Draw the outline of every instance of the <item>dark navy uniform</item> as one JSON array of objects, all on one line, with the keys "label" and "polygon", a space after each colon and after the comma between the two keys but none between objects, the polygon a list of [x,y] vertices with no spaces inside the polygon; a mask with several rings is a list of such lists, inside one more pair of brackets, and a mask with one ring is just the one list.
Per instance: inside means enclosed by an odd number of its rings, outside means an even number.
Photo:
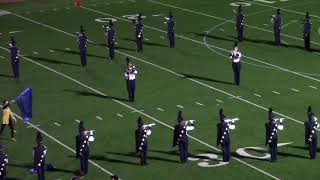
[{"label": "dark navy uniform", "polygon": [[165,21],[166,19],[165,23],[167,26],[167,34],[169,42],[169,46],[170,48],[174,48],[175,46],[175,25],[172,14],[170,11],[168,19],[166,16]]},{"label": "dark navy uniform", "polygon": [[114,28],[113,25],[112,21],[110,20],[109,22],[109,26],[104,26],[105,30],[105,33],[107,37],[107,42],[109,50],[109,55],[111,59],[114,59],[115,54],[114,50],[115,52],[115,39],[116,33]]},{"label": "dark navy uniform", "polygon": [[147,165],[147,158],[148,140],[147,129],[143,127],[144,124],[141,117],[139,117],[138,122],[138,126],[136,130],[135,131],[136,150],[136,153],[139,153],[140,157],[140,165],[143,166]]},{"label": "dark navy uniform", "polygon": [[0,145],[0,180],[4,180],[6,175],[6,167],[8,163],[8,158],[7,154],[3,153],[3,147],[4,146]]},{"label": "dark navy uniform", "polygon": [[240,43],[243,39],[244,23],[244,16],[242,10],[241,5],[240,5],[236,14],[236,27],[238,36],[238,40]]},{"label": "dark navy uniform", "polygon": [[304,20],[303,21],[303,28],[304,26],[303,34],[304,32],[303,36],[305,45],[305,49],[309,51],[310,49],[310,42],[311,26],[310,17],[308,12],[307,12]]},{"label": "dark navy uniform", "polygon": [[16,42],[12,36],[11,39],[11,43],[9,43],[9,47],[11,56],[11,62],[13,73],[15,78],[18,79],[20,74],[19,67],[19,50],[16,46]]},{"label": "dark navy uniform", "polygon": [[281,43],[281,37],[282,21],[280,15],[280,9],[277,9],[276,15],[274,15],[272,19],[274,26],[274,31],[275,41],[275,45],[280,45]]},{"label": "dark navy uniform", "polygon": [[135,33],[137,48],[137,52],[143,53],[143,30],[144,24],[143,26],[141,14],[139,14],[138,18],[135,24]]},{"label": "dark navy uniform", "polygon": [[230,54],[230,58],[232,61],[232,66],[234,77],[234,82],[238,87],[240,84],[240,77],[241,63],[241,59],[242,55],[240,51],[239,51],[237,46],[237,42],[236,41],[233,51],[232,50]]},{"label": "dark navy uniform", "polygon": [[118,176],[116,175],[112,175],[111,178],[111,180],[119,180]]},{"label": "dark navy uniform", "polygon": [[37,146],[33,148],[34,158],[34,167],[37,172],[38,176],[38,180],[45,180],[45,164],[46,166],[45,159],[47,151],[47,147],[44,145],[43,144],[43,140],[42,136],[38,131],[37,136]]},{"label": "dark navy uniform", "polygon": [[230,148],[230,142],[229,129],[229,125],[228,123],[224,121],[226,117],[224,114],[222,109],[219,110],[219,115],[220,123],[217,124],[217,146],[220,145],[221,145],[222,155],[223,153],[223,162],[229,162],[230,160],[231,155]]},{"label": "dark navy uniform", "polygon": [[178,133],[179,131],[178,137],[178,141],[177,141],[179,146],[180,158],[181,163],[187,163],[188,159],[188,134],[187,132],[194,129],[194,127],[193,123],[187,122],[189,121],[182,120],[179,125],[179,128]]},{"label": "dark navy uniform", "polygon": [[88,173],[88,169],[89,151],[89,135],[86,134],[83,127],[81,127],[79,128],[80,132],[77,138],[76,147],[79,147],[78,152],[77,152],[80,159],[80,169],[82,174],[85,175]]},{"label": "dark navy uniform", "polygon": [[176,147],[174,146],[178,145],[178,141],[179,133],[180,124],[184,119],[182,116],[182,111],[180,111],[178,112],[177,123],[174,127],[173,142],[172,147]]},{"label": "dark navy uniform", "polygon": [[317,149],[317,128],[319,128],[319,122],[318,124],[317,119],[314,114],[315,113],[310,112],[310,116],[308,113],[308,121],[307,121],[304,123],[305,127],[305,142],[308,146],[309,149],[310,159],[316,159]]},{"label": "dark navy uniform", "polygon": [[269,145],[269,150],[271,157],[271,162],[276,162],[277,158],[277,147],[278,139],[277,135],[278,131],[278,125],[275,120],[274,117],[276,116],[274,116],[272,108],[269,108],[268,116],[269,122],[268,121],[265,125],[266,131],[266,135],[265,144],[268,145]]},{"label": "dark navy uniform", "polygon": [[125,76],[127,88],[128,94],[128,99],[130,102],[134,102],[135,96],[136,80],[135,81],[136,77],[137,73],[138,73],[133,64],[129,63],[128,65],[128,69],[126,70],[124,74]]},{"label": "dark navy uniform", "polygon": [[78,129],[78,135],[76,137],[76,157],[79,158],[80,158],[80,137],[81,133],[85,131],[84,124],[84,123],[82,120],[79,124]]},{"label": "dark navy uniform", "polygon": [[81,66],[84,67],[87,65],[87,36],[84,30],[82,24],[80,27],[80,33],[76,33],[78,39],[77,39],[80,52]]},{"label": "dark navy uniform", "polygon": [[186,163],[188,159],[188,137],[186,127],[184,123],[186,121],[181,121],[179,127],[178,144],[179,145],[180,159],[181,163]]}]

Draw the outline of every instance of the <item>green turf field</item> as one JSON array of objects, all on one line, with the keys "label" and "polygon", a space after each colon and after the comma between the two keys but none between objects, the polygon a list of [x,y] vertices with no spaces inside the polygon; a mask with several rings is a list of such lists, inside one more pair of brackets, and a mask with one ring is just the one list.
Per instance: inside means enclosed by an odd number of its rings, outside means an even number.
[{"label": "green turf field", "polygon": [[[318,0],[272,0],[265,1],[193,0],[90,0],[83,2],[81,7],[74,7],[72,1],[60,0],[50,1],[27,0],[17,4],[0,4],[0,12],[10,12],[0,16],[0,99],[13,98],[29,86],[33,87],[34,107],[34,117],[28,125],[20,121],[16,126],[17,132],[16,143],[10,140],[8,127],[0,138],[0,144],[4,144],[9,157],[8,178],[25,180],[36,179],[36,174],[26,174],[26,169],[32,166],[32,148],[35,144],[36,130],[45,133],[45,143],[48,147],[47,162],[55,164],[59,169],[55,172],[46,172],[46,178],[52,180],[69,180],[81,165],[73,152],[78,124],[77,120],[84,120],[86,129],[95,129],[95,140],[90,149],[91,159],[89,173],[84,179],[93,180],[108,179],[110,174],[117,174],[122,180],[181,180],[241,179],[245,180],[282,179],[295,179],[314,180],[320,178],[319,160],[309,160],[309,155],[304,143],[304,129],[303,122],[307,120],[307,106],[311,105],[317,115],[320,110],[319,98],[320,92],[320,16]],[[249,158],[238,155],[241,148],[249,147],[268,148],[264,145],[265,135],[264,124],[267,120],[267,108],[272,106],[279,117],[285,117],[285,130],[279,133],[279,143],[286,143],[278,149],[278,163],[271,163],[266,159]],[[240,87],[233,85],[233,76],[230,61],[226,57],[233,46],[235,35],[234,13],[232,11],[240,1],[243,6],[245,17],[245,41],[239,45],[243,55]],[[183,111],[184,119],[196,119],[196,129],[190,133],[189,144],[190,161],[186,164],[180,164],[177,148],[172,148],[172,128],[176,122],[176,117],[179,110]],[[220,163],[221,156],[220,147],[216,147],[216,124],[218,120],[218,111],[222,106],[227,117],[240,117],[236,130],[231,132],[232,161],[226,165]],[[148,166],[140,167],[138,158],[134,151],[134,131],[136,127],[136,121],[139,116],[143,117],[145,123],[157,123],[149,140]],[[125,69],[127,55],[132,59],[138,71],[136,97],[136,103],[127,102],[127,94],[123,73]],[[88,68],[80,68],[80,59],[74,34],[82,23],[91,42],[88,48]],[[102,26],[111,18],[114,22],[117,33],[117,50],[115,61],[108,59],[108,52],[104,45],[106,41]],[[14,35],[21,53],[20,62],[21,79],[15,80],[12,76],[10,57],[7,51],[7,40]],[[127,15],[135,15],[141,12],[144,16],[144,54],[136,53],[133,25]],[[272,45],[274,39],[270,19],[278,7],[282,8],[283,31],[281,39],[289,45],[278,47]],[[302,28],[301,21],[306,11],[310,11],[312,23],[312,52],[307,52],[303,49]],[[169,49],[164,22],[164,17],[168,15],[170,9],[173,13],[176,24],[176,49]],[[266,153],[255,150],[246,150],[249,154],[263,158]],[[15,104],[12,109],[18,114],[18,110]]]}]

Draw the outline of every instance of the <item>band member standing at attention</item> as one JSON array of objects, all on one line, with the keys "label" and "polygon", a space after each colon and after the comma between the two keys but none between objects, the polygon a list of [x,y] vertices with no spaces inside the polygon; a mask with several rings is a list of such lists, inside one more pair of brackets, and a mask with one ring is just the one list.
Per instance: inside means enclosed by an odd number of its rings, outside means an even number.
[{"label": "band member standing at attention", "polygon": [[134,65],[130,62],[128,64],[128,68],[126,70],[124,74],[125,76],[127,88],[128,94],[128,98],[129,102],[134,102],[135,96],[136,80],[135,80],[136,78],[137,72],[138,74],[137,70],[136,70]]},{"label": "band member standing at attention", "polygon": [[238,44],[239,43],[235,42],[234,47],[230,54],[230,58],[232,62],[232,66],[234,77],[234,81],[235,85],[239,86],[240,84],[240,77],[241,63],[241,59],[242,55],[240,51],[239,52]]}]

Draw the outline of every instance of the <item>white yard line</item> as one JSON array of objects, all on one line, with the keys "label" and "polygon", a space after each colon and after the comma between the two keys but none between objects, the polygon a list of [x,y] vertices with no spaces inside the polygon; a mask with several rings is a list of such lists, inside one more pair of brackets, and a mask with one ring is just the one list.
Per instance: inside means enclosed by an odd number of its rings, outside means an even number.
[{"label": "white yard line", "polygon": [[81,121],[77,119],[75,119],[75,122],[80,123]]},{"label": "white yard line", "polygon": [[40,53],[33,51],[33,54],[38,55]]},{"label": "white yard line", "polygon": [[197,105],[202,106],[203,106],[203,104],[199,102],[195,102]]},{"label": "white yard line", "polygon": [[164,16],[164,14],[153,14],[155,15],[151,15],[154,17]]},{"label": "white yard line", "polygon": [[[288,69],[272,64],[266,62],[266,60],[262,60],[247,56],[243,55],[242,56],[246,58],[272,67],[277,68],[283,71],[290,73],[309,79],[319,82],[320,82],[320,79],[315,78],[302,74],[298,72],[292,71]],[[189,38],[179,35],[176,34],[176,38],[177,37],[187,40],[197,43],[210,46],[210,47],[224,51],[228,53],[230,52],[230,50],[218,47],[219,46],[209,45],[203,42]],[[117,19],[118,19],[132,23],[131,22],[131,21],[127,19],[109,14],[99,11],[86,7],[82,6],[80,7],[89,11],[95,12],[101,14],[113,17]],[[167,32],[163,30],[159,29],[149,26],[145,25],[144,27],[158,31],[166,34]],[[136,58],[133,56],[130,55],[128,56],[138,60],[140,59]],[[227,20],[222,18],[219,19],[233,22],[232,20]],[[149,62],[144,61],[140,60],[141,61],[150,64]],[[118,51],[121,54],[125,54]],[[13,13],[11,13],[14,15],[17,15]],[[155,66],[159,67],[158,65]],[[151,1],[153,0],[148,0]]]},{"label": "white yard line", "polygon": [[283,25],[282,24],[282,29],[286,28],[288,26],[293,23],[296,23],[298,21],[296,20],[291,20],[291,21]]},{"label": "white yard line", "polygon": [[140,110],[136,111],[135,110],[130,112],[131,113],[144,112],[144,110]]},{"label": "white yard line", "polygon": [[164,112],[165,110],[161,108],[157,108],[158,111],[160,111]]},{"label": "white yard line", "polygon": [[[275,9],[279,9],[279,8],[282,10],[280,11],[285,11],[294,13],[302,15],[305,15],[305,12],[301,12],[287,9],[286,8],[282,8],[269,5],[265,4],[258,3],[253,1],[241,0],[239,1],[247,2],[249,3],[258,5],[267,7]],[[320,18],[320,16],[314,15],[310,14],[312,15],[310,15],[311,17]]]},{"label": "white yard line", "polygon": [[6,58],[4,56],[0,56],[1,60],[2,59]]},{"label": "white yard line", "polygon": [[298,92],[301,91],[293,88],[291,88],[291,89],[293,91]]},{"label": "white yard line", "polygon": [[[218,102],[223,103],[223,101],[218,99],[215,100]],[[238,99],[235,95],[234,97]]]},{"label": "white yard line", "polygon": [[123,118],[124,116],[121,114],[117,113],[116,115],[119,117]]},{"label": "white yard line", "polygon": [[253,95],[261,98],[262,96],[258,94],[255,94]]},{"label": "white yard line", "polygon": [[182,109],[185,108],[181,105],[175,105],[178,107]]},{"label": "white yard line", "polygon": [[55,51],[50,49],[49,51],[52,53],[56,52]]},{"label": "white yard line", "polygon": [[64,49],[70,51],[72,49],[68,48],[66,48]]},{"label": "white yard line", "polygon": [[227,98],[230,98],[228,99],[240,98],[243,96],[232,96]]},{"label": "white yard line", "polygon": [[[55,142],[67,149],[73,153],[76,154],[76,151],[67,145],[63,143],[49,134],[45,131],[33,124],[29,122],[24,123],[30,126],[40,132],[44,135],[46,136]],[[104,172],[109,175],[113,175],[114,174],[109,171],[105,169],[93,161],[91,160],[89,160],[90,163],[95,166],[99,169],[103,171]],[[14,113],[13,113],[18,119],[22,120],[22,118],[18,115]],[[0,46],[1,49],[3,47],[1,46]],[[2,107],[1,104],[0,107]]]},{"label": "white yard line", "polygon": [[96,119],[101,120],[102,120],[104,119],[99,116],[96,116]]},{"label": "white yard line", "polygon": [[[75,82],[99,94],[105,95],[99,91],[92,88],[68,76],[60,72],[58,72],[52,69],[23,56],[20,56],[27,60],[57,74]],[[234,95],[219,89],[213,87],[198,81],[190,78],[186,78],[189,79],[189,80],[201,85],[217,91],[229,96],[234,96]],[[274,179],[280,179],[268,173],[237,158],[233,157],[233,158],[242,163]],[[184,76],[175,72],[149,62],[133,56],[128,56],[154,66],[171,73],[176,75],[180,77],[184,77]],[[267,111],[268,109],[262,106],[256,104],[245,99],[241,98],[235,98],[241,101],[243,101],[254,106],[258,107]],[[145,113],[141,112],[139,113],[154,120],[163,125],[168,126],[172,129],[172,127],[152,117]],[[69,34],[73,37],[75,36],[71,34],[66,32],[38,22],[35,23],[42,25],[51,29],[54,29],[65,34]],[[300,124],[303,124],[303,122],[297,120],[277,112],[274,112],[277,114]],[[202,141],[191,136],[188,136],[191,138],[199,142],[215,149],[217,149],[216,148]],[[115,99],[111,99],[114,101],[125,106],[130,109],[135,109],[130,106],[122,102]],[[7,49],[1,46],[0,47],[0,48],[7,51]],[[121,54],[126,54],[124,53],[117,51]],[[24,17],[23,17],[23,19],[29,19]],[[35,20],[30,20],[33,21]]]},{"label": "white yard line", "polygon": [[13,34],[22,32],[24,31],[10,31],[9,34]]},{"label": "white yard line", "polygon": [[274,93],[280,95],[280,93],[276,91],[271,91]]},{"label": "white yard line", "polygon": [[56,122],[54,123],[53,124],[60,127],[62,125]]},{"label": "white yard line", "polygon": [[[33,128],[33,126],[28,125],[30,126],[25,127],[28,128]],[[41,126],[39,125],[34,125],[34,126],[39,127]]]},{"label": "white yard line", "polygon": [[[177,9],[188,12],[195,14],[196,14],[212,18],[216,19],[221,20],[227,21],[231,23],[235,23],[235,21],[226,19],[224,18],[219,17],[212,15],[211,15],[197,11],[194,11],[189,9],[183,8],[176,6],[160,2],[152,0],[147,0],[150,2],[164,6],[165,6]],[[250,28],[256,29],[267,32],[272,33],[274,32],[272,31],[267,29],[259,28],[259,27],[247,24],[244,25]],[[289,37],[290,38],[299,40],[304,41],[304,39],[297,37],[285,34],[282,33],[281,35],[285,37]],[[315,44],[320,45],[320,43],[311,41],[312,44]]]},{"label": "white yard line", "polygon": [[[21,57],[28,61],[46,69],[61,76],[74,82],[86,88],[87,88],[96,93],[104,96],[108,96],[107,95],[87,85],[64,74],[46,66],[32,60],[22,55],[19,56]],[[238,158],[234,157],[232,157],[232,158],[245,165],[252,168],[253,169],[274,179],[279,180],[281,180],[280,179],[263,170],[256,167]],[[138,112],[141,114],[171,129],[175,129],[173,127],[149,115],[143,112]],[[201,140],[194,137],[190,135],[188,135],[190,138],[202,144],[215,150],[220,152],[220,150]],[[112,99],[113,101],[126,107],[132,110],[138,110],[118,100],[114,99]],[[230,96],[234,96],[230,94],[221,90],[219,90],[210,86],[197,81],[192,79],[188,79],[190,80],[212,88],[215,89],[220,92],[224,92],[224,94],[226,94]],[[105,172],[112,174],[111,173],[92,161],[89,162],[91,163]],[[8,52],[8,50],[0,45],[0,48]],[[282,116],[287,118],[290,119],[290,117],[283,115]],[[268,109],[261,106],[259,106],[266,110]],[[282,115],[279,113],[275,112],[274,113]],[[248,103],[250,101],[244,100]],[[35,127],[34,126],[37,130],[40,128]],[[65,145],[62,142],[61,145]],[[67,146],[66,146],[66,147],[70,148]],[[238,98],[241,99],[243,98]]]},{"label": "white yard line", "polygon": [[309,86],[309,87],[314,89],[318,89],[318,88],[313,86]]}]

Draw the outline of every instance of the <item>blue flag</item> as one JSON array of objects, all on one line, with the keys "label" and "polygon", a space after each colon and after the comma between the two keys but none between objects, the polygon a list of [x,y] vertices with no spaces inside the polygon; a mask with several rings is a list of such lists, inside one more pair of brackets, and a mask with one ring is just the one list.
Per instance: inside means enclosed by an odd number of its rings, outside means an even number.
[{"label": "blue flag", "polygon": [[24,121],[24,122],[28,122],[32,116],[32,89],[31,87],[26,89],[16,98],[17,104],[18,106],[22,117]]}]

